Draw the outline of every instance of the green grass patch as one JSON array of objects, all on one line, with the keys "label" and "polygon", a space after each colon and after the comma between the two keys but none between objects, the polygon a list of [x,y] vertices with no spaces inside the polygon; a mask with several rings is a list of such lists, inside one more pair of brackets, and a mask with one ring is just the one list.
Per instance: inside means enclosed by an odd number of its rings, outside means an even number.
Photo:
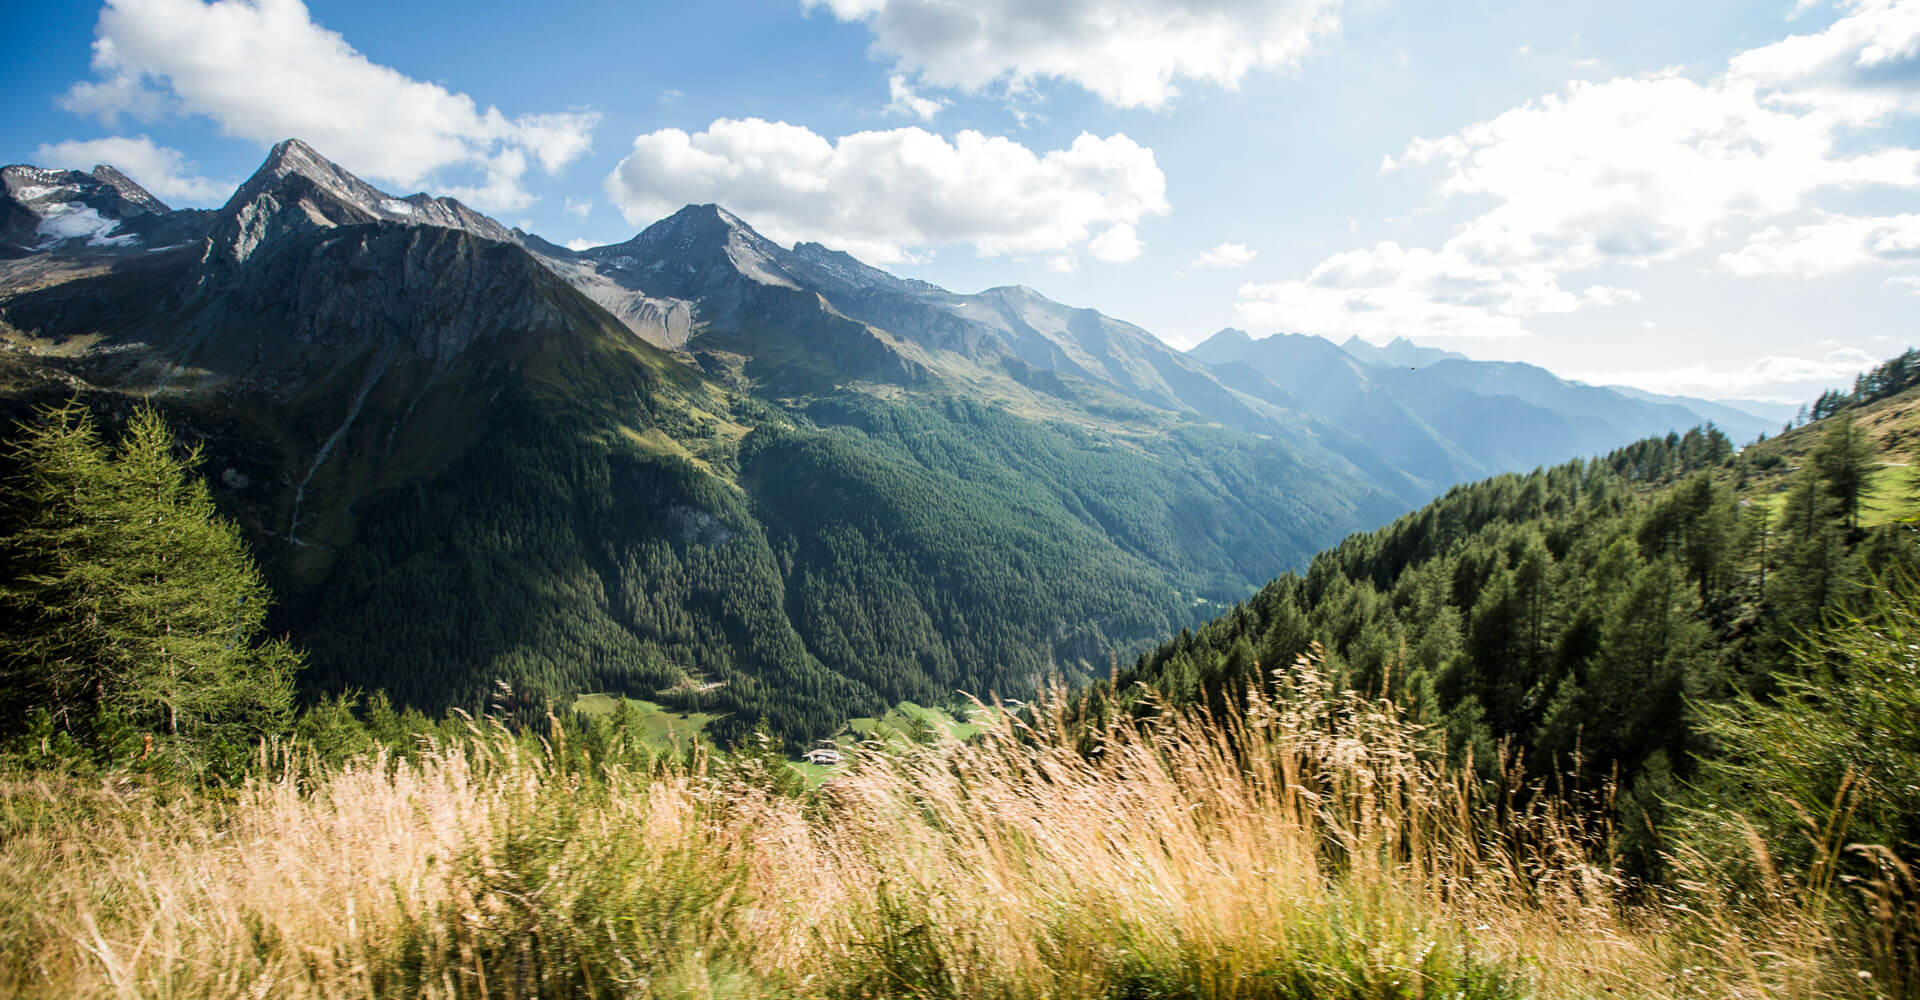
[{"label": "green grass patch", "polygon": [[1914,491],[1911,481],[1912,469],[1906,464],[1884,463],[1869,481],[1862,503],[1861,524],[1868,527],[1891,523],[1920,514],[1920,507],[1911,495]]},{"label": "green grass patch", "polygon": [[[1912,467],[1904,463],[1884,463],[1869,479],[1862,500],[1859,525],[1868,528],[1920,517],[1920,502],[1916,502]],[[1785,477],[1781,477],[1774,491],[1759,497],[1758,502],[1766,505],[1776,518],[1783,513],[1788,496]]]},{"label": "green grass patch", "polygon": [[[681,749],[701,741],[712,742],[704,730],[720,715],[701,712],[687,713],[675,712],[657,703],[641,699],[627,698],[627,702],[638,712],[644,739],[658,749]],[[572,706],[577,713],[589,716],[610,716],[619,709],[620,696],[606,692],[580,695]]]},{"label": "green grass patch", "polygon": [[970,708],[964,710],[973,721],[961,722],[945,709],[924,707],[909,701],[902,701],[881,717],[857,717],[849,720],[835,738],[837,742],[847,743],[864,739],[908,737],[917,732],[931,731],[936,737],[963,740],[980,733],[984,720],[978,713],[991,713],[997,710]]}]

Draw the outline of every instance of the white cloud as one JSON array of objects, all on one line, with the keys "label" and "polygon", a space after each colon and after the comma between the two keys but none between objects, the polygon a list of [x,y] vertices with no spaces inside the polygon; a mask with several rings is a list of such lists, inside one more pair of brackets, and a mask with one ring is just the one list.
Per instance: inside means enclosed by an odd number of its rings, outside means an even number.
[{"label": "white cloud", "polygon": [[1584,304],[1599,306],[1611,306],[1641,302],[1644,296],[1636,290],[1598,285],[1592,285],[1582,292],[1581,299]]},{"label": "white cloud", "polygon": [[598,113],[577,111],[508,117],[493,106],[481,109],[472,98],[371,62],[338,34],[315,24],[301,0],[108,0],[97,23],[92,62],[97,80],[75,84],[61,100],[67,109],[112,123],[122,114],[149,120],[167,114],[206,115],[227,134],[265,143],[297,136],[356,172],[403,187],[419,187],[431,174],[450,169],[477,171],[485,179],[478,185],[456,190],[484,208],[501,212],[522,207],[534,199],[518,184],[531,158],[551,172],[587,151]]},{"label": "white cloud", "polygon": [[113,166],[163,201],[177,205],[201,206],[222,204],[237,186],[234,182],[209,179],[198,174],[198,164],[188,161],[180,151],[154,144],[145,134],[137,137],[114,137],[40,145],[34,155],[35,163],[46,166],[88,170],[98,163]]},{"label": "white cloud", "polygon": [[1782,89],[1781,102],[1857,119],[1874,120],[1899,107],[1911,110],[1920,103],[1920,95],[1912,86],[1913,73],[1920,68],[1920,13],[1909,0],[1851,0],[1841,5],[1847,13],[1822,33],[1799,35],[1740,54],[1731,61],[1730,76],[1761,86]]},{"label": "white cloud", "polygon": [[1729,369],[1698,365],[1659,369],[1575,373],[1566,377],[1598,385],[1624,384],[1659,393],[1712,398],[1742,398],[1765,402],[1802,403],[1823,389],[1849,385],[1856,374],[1873,367],[1877,360],[1866,352],[1853,348],[1837,349],[1818,359],[1787,356],[1765,356],[1743,367]]},{"label": "white cloud", "polygon": [[1832,274],[1870,262],[1910,260],[1920,256],[1920,215],[1909,214],[1885,217],[1864,217],[1829,216],[1819,222],[1799,225],[1789,229],[1773,225],[1751,236],[1740,250],[1719,255],[1719,268],[1740,277],[1774,276],[1811,277]]},{"label": "white cloud", "polygon": [[576,251],[583,251],[599,245],[601,245],[592,240],[584,238],[575,238],[567,241],[564,245],[569,249]]},{"label": "white cloud", "polygon": [[1454,252],[1403,247],[1391,241],[1330,256],[1302,280],[1241,285],[1235,311],[1245,324],[1296,331],[1350,335],[1381,341],[1409,334],[1461,337],[1519,336],[1527,332],[1525,320],[1536,315],[1569,313],[1592,301],[1561,288],[1552,272],[1540,267],[1511,268],[1475,263]]},{"label": "white cloud", "polygon": [[1196,256],[1189,266],[1204,269],[1238,269],[1250,263],[1257,255],[1257,251],[1251,250],[1245,244],[1223,243]]},{"label": "white cloud", "polygon": [[909,84],[903,75],[895,74],[888,77],[890,101],[886,108],[888,112],[916,117],[923,121],[930,121],[951,102],[945,99],[925,97],[917,93]]},{"label": "white cloud", "polygon": [[584,218],[591,213],[593,205],[592,199],[577,201],[570,197],[566,197],[564,202],[563,211],[576,217]]},{"label": "white cloud", "polygon": [[971,244],[979,255],[1055,252],[1086,244],[1098,229],[1105,252],[1117,254],[1137,239],[1130,228],[1146,216],[1166,214],[1165,181],[1152,152],[1121,133],[1105,138],[1082,133],[1068,148],[1037,153],[1009,139],[963,130],[950,140],[916,127],[856,133],[830,140],[800,126],[757,119],[719,119],[697,134],[669,128],[636,137],[632,153],[607,177],[606,191],[631,224],[653,221],[686,203],[719,202],[777,240],[815,239],[881,264],[907,259],[910,248],[952,243]]},{"label": "white cloud", "polygon": [[1440,162],[1449,171],[1439,187],[1442,195],[1491,198],[1494,204],[1455,238],[1463,252],[1482,260],[1539,261],[1561,268],[1589,267],[1608,260],[1643,265],[1696,249],[1737,223],[1797,210],[1814,191],[1879,184],[1920,185],[1920,152],[1903,148],[1848,156],[1837,151],[1837,122],[1783,108],[1754,89],[1725,81],[1703,85],[1670,73],[1651,77],[1571,84],[1567,93],[1536,101],[1441,140],[1416,140],[1389,168]]},{"label": "white cloud", "polygon": [[1436,250],[1404,250],[1390,243],[1331,257],[1304,280],[1243,286],[1239,308],[1243,318],[1326,334],[1386,335],[1417,330],[1458,336],[1524,334],[1531,318],[1637,300],[1630,290],[1594,286],[1576,296],[1574,275],[1604,266],[1647,267],[1699,252],[1718,240],[1748,239],[1746,248],[1722,256],[1719,267],[1736,274],[1822,273],[1911,251],[1911,226],[1904,218],[1833,220],[1788,229],[1812,212],[1815,196],[1880,187],[1920,189],[1920,150],[1868,139],[1899,110],[1920,110],[1910,79],[1920,67],[1920,1],[1855,0],[1828,30],[1740,54],[1716,77],[1702,83],[1671,70],[1638,77],[1579,83],[1442,138],[1416,140],[1381,164],[1383,173],[1439,167],[1436,194],[1473,211]]},{"label": "white cloud", "polygon": [[1233,89],[1251,71],[1294,67],[1319,38],[1337,30],[1340,0],[802,0],[804,8],[824,7],[841,20],[866,24],[873,35],[872,51],[924,85],[976,92],[999,83],[1012,93],[1029,89],[1037,81],[1050,79],[1076,83],[1111,104],[1124,107],[1162,107],[1179,93],[1177,81],[1202,81]]},{"label": "white cloud", "polygon": [[1071,273],[1077,270],[1078,260],[1076,255],[1070,253],[1051,257],[1047,261],[1048,268],[1057,273]]},{"label": "white cloud", "polygon": [[1132,225],[1125,223],[1116,223],[1089,241],[1087,248],[1092,257],[1107,263],[1123,263],[1137,258],[1143,253],[1144,247]]}]

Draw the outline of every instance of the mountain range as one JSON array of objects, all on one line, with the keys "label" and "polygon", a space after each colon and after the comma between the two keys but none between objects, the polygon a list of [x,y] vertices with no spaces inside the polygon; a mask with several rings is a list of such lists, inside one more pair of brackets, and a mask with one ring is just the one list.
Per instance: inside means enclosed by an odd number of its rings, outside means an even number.
[{"label": "mountain range", "polygon": [[1460,481],[1590,453],[1711,419],[1742,440],[1773,425],[1734,410],[1579,385],[1526,365],[1482,363],[1425,348],[1226,331],[1183,353],[1139,327],[1014,286],[964,294],[893,275],[813,242],[782,248],[718,205],[689,206],[621,243],[576,252],[503,225],[450,198],[390,195],[289,139],[217,211],[172,210],[110,166],[87,173],[12,165],[0,173],[0,398],[16,417],[32,403],[78,393],[109,417],[150,400],[205,451],[221,505],[248,530],[281,598],[278,621],[310,650],[314,686],[379,688],[420,707],[477,706],[497,679],[544,696],[605,689],[728,713],[721,735],[761,718],[798,740],[902,699],[939,702],[957,688],[1021,695],[1049,679],[1077,680],[1205,615],[1350,532],[1375,526]]}]

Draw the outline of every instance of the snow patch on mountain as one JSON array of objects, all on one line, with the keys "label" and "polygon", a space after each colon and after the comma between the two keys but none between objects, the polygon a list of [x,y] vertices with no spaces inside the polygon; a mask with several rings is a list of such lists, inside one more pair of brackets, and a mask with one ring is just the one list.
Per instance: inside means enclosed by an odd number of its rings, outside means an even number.
[{"label": "snow patch on mountain", "polygon": [[73,239],[85,239],[89,246],[101,247],[134,245],[140,242],[134,234],[113,235],[120,222],[105,217],[91,207],[67,204],[56,209],[40,221],[37,231],[46,238],[46,245]]}]

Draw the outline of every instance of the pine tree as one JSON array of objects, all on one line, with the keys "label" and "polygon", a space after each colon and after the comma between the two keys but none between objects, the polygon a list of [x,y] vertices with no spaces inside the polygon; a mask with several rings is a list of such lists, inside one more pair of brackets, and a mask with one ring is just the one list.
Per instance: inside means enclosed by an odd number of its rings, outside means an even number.
[{"label": "pine tree", "polygon": [[132,730],[159,741],[158,747],[195,766],[234,760],[261,734],[285,732],[291,718],[293,673],[302,665],[298,651],[261,635],[271,596],[236,526],[218,515],[205,484],[192,472],[202,458],[197,447],[178,458],[176,443],[159,414],[149,407],[136,410],[116,450],[105,446],[91,416],[72,403],[22,427],[16,454],[22,473],[4,494],[17,530],[0,541],[12,570],[0,585],[8,626],[0,635],[0,676],[11,708],[0,727],[19,728],[29,716],[101,752],[108,732]]},{"label": "pine tree", "polygon": [[1876,450],[1863,429],[1857,426],[1850,415],[1842,415],[1835,418],[1824,434],[1821,445],[1814,453],[1814,464],[1830,496],[1840,503],[1849,532],[1857,527],[1859,511],[1868,481],[1877,467]]}]

